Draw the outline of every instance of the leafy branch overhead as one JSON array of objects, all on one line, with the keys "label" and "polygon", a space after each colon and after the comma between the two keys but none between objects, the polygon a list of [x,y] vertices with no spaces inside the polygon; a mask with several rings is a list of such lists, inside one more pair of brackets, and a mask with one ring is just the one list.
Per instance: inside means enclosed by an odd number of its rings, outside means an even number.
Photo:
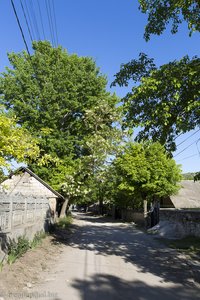
[{"label": "leafy branch overhead", "polygon": [[145,54],[141,53],[138,60],[134,60],[121,66],[121,70],[115,75],[115,79],[112,85],[127,85],[132,80],[134,85],[131,91],[123,98],[125,119],[124,126],[131,127],[141,127],[136,139],[139,141],[149,139],[155,141],[159,141],[167,146],[171,151],[175,151],[175,146],[174,139],[179,133],[183,133],[195,128],[200,122],[200,60],[197,56],[191,59],[187,56],[183,57],[180,61],[172,61],[157,68],[153,60],[149,58]]},{"label": "leafy branch overhead", "polygon": [[147,42],[150,38],[150,34],[155,34],[159,35],[162,34],[168,24],[171,23],[172,27],[171,31],[174,35],[178,30],[179,25],[184,21],[188,23],[189,36],[195,31],[200,31],[200,4],[199,0],[191,0],[187,1],[183,0],[139,0],[140,5],[140,9],[143,13],[148,14],[148,19],[147,24],[145,28],[145,32],[144,37]]}]

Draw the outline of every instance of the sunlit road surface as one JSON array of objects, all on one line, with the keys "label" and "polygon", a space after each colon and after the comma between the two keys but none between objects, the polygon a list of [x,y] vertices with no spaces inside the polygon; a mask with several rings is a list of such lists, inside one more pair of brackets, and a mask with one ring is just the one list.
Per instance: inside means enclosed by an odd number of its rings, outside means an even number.
[{"label": "sunlit road surface", "polygon": [[112,222],[102,218],[92,217],[77,212],[73,226],[73,233],[69,238],[62,240],[63,247],[63,251],[57,264],[53,269],[44,276],[45,280],[35,287],[31,292],[36,299],[69,300],[159,300],[190,300],[200,299],[200,288],[193,283],[192,273],[186,259],[179,254],[174,250],[167,248],[151,236],[137,229],[131,224]]}]

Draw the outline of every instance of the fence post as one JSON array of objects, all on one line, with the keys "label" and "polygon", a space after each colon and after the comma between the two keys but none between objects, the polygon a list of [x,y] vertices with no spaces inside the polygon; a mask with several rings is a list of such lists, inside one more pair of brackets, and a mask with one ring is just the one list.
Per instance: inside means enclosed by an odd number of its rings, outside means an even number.
[{"label": "fence post", "polygon": [[34,222],[36,220],[36,216],[37,204],[37,198],[35,198],[35,204],[34,217]]},{"label": "fence post", "polygon": [[25,202],[24,215],[23,222],[24,224],[27,223],[27,199],[25,196],[24,200]]},{"label": "fence post", "polygon": [[9,227],[10,231],[12,231],[13,223],[13,198],[11,198],[10,203],[10,210],[9,208],[10,212],[10,216],[9,214],[10,221],[9,224],[10,222]]},{"label": "fence post", "polygon": [[145,228],[149,227],[148,226],[148,213],[147,200],[144,200],[143,203],[144,214],[144,218]]}]

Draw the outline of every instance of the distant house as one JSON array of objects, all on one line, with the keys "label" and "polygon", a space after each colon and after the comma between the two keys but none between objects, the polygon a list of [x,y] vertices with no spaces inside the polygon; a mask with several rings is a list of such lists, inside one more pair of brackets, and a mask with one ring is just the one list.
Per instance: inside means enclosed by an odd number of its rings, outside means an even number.
[{"label": "distant house", "polygon": [[18,195],[28,197],[30,196],[35,197],[40,197],[47,198],[49,202],[49,205],[53,214],[60,211],[62,204],[65,200],[63,196],[56,191],[39,177],[29,169],[25,167],[21,167],[12,175],[10,175],[10,178],[5,180],[4,182],[0,184],[1,190],[5,190],[3,191],[10,196],[14,196]]},{"label": "distant house", "polygon": [[200,181],[193,182],[195,181],[191,180],[184,180],[182,181],[181,182],[181,188],[178,193],[179,194],[175,195],[165,198],[161,200],[161,208],[175,208],[179,209],[183,208],[192,209],[199,208],[200,210]]}]

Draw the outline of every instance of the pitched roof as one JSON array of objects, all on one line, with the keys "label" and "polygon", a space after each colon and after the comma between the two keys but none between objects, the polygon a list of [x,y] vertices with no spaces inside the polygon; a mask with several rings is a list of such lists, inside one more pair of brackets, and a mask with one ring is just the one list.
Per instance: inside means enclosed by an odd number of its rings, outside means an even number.
[{"label": "pitched roof", "polygon": [[200,181],[197,181],[195,182],[191,180],[184,180],[182,181],[181,182],[181,188],[179,191],[177,195],[170,196],[170,198],[175,208],[200,208]]},{"label": "pitched roof", "polygon": [[28,168],[26,167],[21,167],[15,171],[15,173],[22,172],[26,172],[28,173],[37,180],[48,189],[53,193],[59,198],[63,199],[63,200],[65,199],[61,194],[56,191],[49,185],[44,181],[37,175]]}]

